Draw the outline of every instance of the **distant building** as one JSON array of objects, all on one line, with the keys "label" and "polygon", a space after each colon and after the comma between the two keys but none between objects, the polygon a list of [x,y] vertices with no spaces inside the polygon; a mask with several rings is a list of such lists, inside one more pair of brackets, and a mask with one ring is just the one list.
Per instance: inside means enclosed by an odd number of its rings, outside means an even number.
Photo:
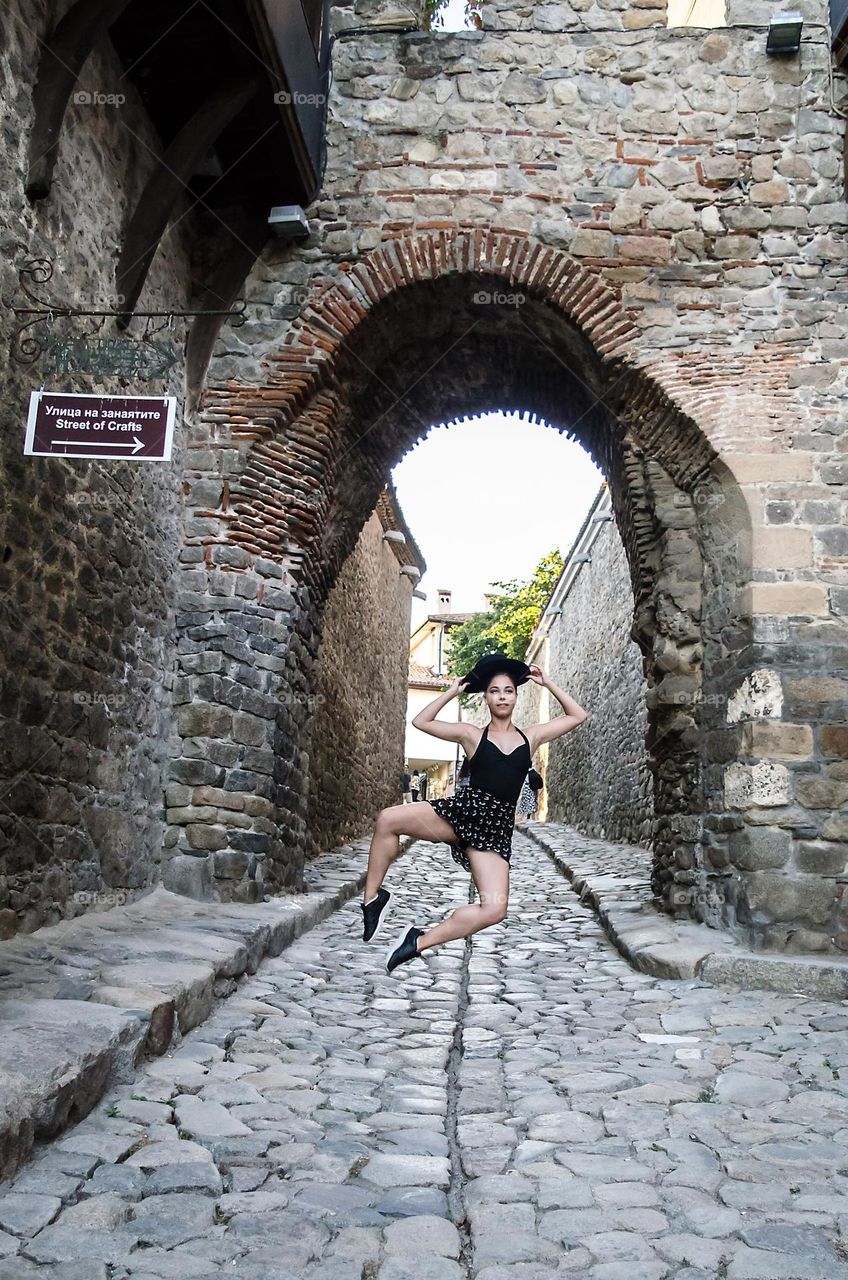
[{"label": "distant building", "polygon": [[[442,795],[451,790],[459,757],[463,752],[457,743],[437,738],[413,727],[412,720],[423,708],[449,686],[451,678],[447,673],[448,644],[450,631],[470,620],[474,614],[451,612],[452,594],[449,589],[439,589],[437,593],[437,612],[429,615],[417,626],[410,637],[406,745],[407,766],[411,772],[416,769],[426,772],[428,780],[427,796]],[[440,714],[440,720],[460,720],[459,702],[453,699]]]}]

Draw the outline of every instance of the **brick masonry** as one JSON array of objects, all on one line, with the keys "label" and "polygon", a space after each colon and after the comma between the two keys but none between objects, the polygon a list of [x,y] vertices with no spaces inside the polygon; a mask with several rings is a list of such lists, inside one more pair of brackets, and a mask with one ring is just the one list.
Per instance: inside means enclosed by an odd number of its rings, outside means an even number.
[{"label": "brick masonry", "polygon": [[[12,497],[4,529],[7,751],[11,779],[0,820],[8,844],[0,884],[0,927],[8,932],[57,918],[80,891],[140,893],[161,874],[195,893],[226,890],[241,898],[298,883],[308,850],[309,698],[316,695],[325,611],[393,466],[431,425],[490,408],[525,409],[583,443],[606,473],[633,596],[632,638],[644,658],[646,743],[654,779],[654,890],[669,908],[722,919],[759,947],[848,949],[842,875],[848,853],[846,751],[846,486],[843,119],[830,110],[826,44],[812,25],[800,59],[767,59],[764,29],[666,30],[661,6],[604,1],[486,6],[483,32],[402,35],[352,30],[386,10],[379,0],[334,6],[335,43],[327,170],[306,243],[269,246],[247,284],[250,324],[220,340],[199,413],[185,420],[173,466],[154,469],[21,460],[18,431],[31,375],[10,371],[3,484]],[[120,124],[147,138],[141,104],[127,101],[128,116],[72,117],[65,127],[58,184],[48,203],[27,207],[19,180],[4,195],[6,240],[58,254],[57,292],[109,294],[117,244],[152,157]],[[38,39],[48,15],[34,0],[6,36],[1,62],[13,115],[6,141],[15,173],[23,171]],[[187,300],[192,236],[188,218],[158,253],[145,302]],[[119,72],[107,41],[86,66],[86,87],[109,90]],[[732,4],[729,22],[764,23],[766,6]],[[105,494],[110,508],[79,513],[78,493]],[[825,3],[802,0],[808,24],[827,20]],[[164,810],[201,809],[183,823]],[[15,286],[6,252],[4,293]]]},{"label": "brick masonry", "polygon": [[[826,49],[813,32],[799,59],[768,59],[762,29],[666,30],[662,7],[599,4],[487,5],[483,32],[403,35],[350,31],[381,12],[380,5],[335,6],[336,41],[327,174],[307,243],[269,249],[247,288],[251,324],[219,345],[205,397],[203,428],[217,447],[247,446],[245,465],[229,486],[227,506],[201,533],[283,566],[319,613],[390,468],[431,425],[494,407],[527,410],[582,442],[606,473],[633,594],[631,637],[644,659],[646,747],[654,780],[654,890],[669,908],[728,925],[765,947],[848,948],[840,875],[846,864],[844,759],[838,746],[845,721],[848,546],[845,541],[844,325],[845,225],[841,161],[844,121],[830,111]],[[765,718],[787,724],[795,753],[774,759],[778,737],[752,725]],[[764,709],[749,694],[765,680],[780,688],[783,700]],[[730,8],[730,22],[756,23],[769,15]],[[808,23],[826,20],[825,4],[805,4]]]}]

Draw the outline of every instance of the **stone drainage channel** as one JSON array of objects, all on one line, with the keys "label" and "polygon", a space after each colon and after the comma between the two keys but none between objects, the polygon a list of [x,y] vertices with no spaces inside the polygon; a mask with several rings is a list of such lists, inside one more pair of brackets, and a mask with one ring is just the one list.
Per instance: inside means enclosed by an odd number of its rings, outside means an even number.
[{"label": "stone drainage channel", "polygon": [[396,899],[390,928],[371,946],[363,945],[357,897],[258,969],[170,1054],[142,1064],[134,1081],[111,1090],[69,1134],[41,1148],[0,1195],[0,1280],[204,1280],[227,1275],[247,1280],[541,1280],[560,1276],[607,1280],[848,1280],[848,1040],[845,1008],[798,994],[723,991],[696,980],[664,980],[630,969],[550,859],[524,834],[516,831],[509,914],[503,923],[385,974],[385,945],[406,922],[427,925],[469,898],[468,879],[441,845],[414,844],[389,872]]}]

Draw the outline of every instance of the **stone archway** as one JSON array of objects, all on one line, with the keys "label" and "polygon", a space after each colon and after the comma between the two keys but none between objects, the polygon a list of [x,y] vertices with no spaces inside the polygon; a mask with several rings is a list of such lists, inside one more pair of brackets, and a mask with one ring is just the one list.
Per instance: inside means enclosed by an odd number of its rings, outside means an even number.
[{"label": "stone archway", "polygon": [[632,634],[643,654],[655,788],[654,889],[668,907],[716,921],[727,896],[712,886],[729,862],[723,847],[739,818],[725,813],[720,783],[711,776],[705,737],[734,737],[721,715],[729,683],[736,685],[750,644],[740,606],[750,574],[747,508],[685,400],[642,364],[636,330],[613,287],[566,255],[522,236],[482,231],[400,238],[365,256],[315,293],[266,364],[261,386],[229,384],[207,390],[203,412],[210,444],[226,450],[231,461],[218,509],[195,512],[210,533],[186,606],[183,674],[193,673],[178,725],[185,741],[215,739],[217,760],[198,760],[194,745],[175,762],[174,787],[193,787],[190,803],[208,813],[186,827],[194,854],[210,850],[216,883],[226,896],[256,896],[263,886],[298,884],[303,853],[309,719],[304,706],[320,641],[322,606],[393,465],[432,424],[491,409],[527,409],[584,445],[608,477],[615,515],[628,560],[635,604]]}]

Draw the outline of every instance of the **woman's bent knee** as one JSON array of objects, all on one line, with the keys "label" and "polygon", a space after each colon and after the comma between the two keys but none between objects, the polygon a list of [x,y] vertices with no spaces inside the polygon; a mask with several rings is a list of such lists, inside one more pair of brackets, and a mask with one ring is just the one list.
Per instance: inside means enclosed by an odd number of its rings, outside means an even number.
[{"label": "woman's bent knee", "polygon": [[506,917],[507,913],[507,906],[498,904],[490,907],[483,908],[485,923],[485,927],[489,927],[503,921]]},{"label": "woman's bent knee", "polygon": [[376,828],[383,833],[391,833],[395,824],[395,815],[394,808],[399,808],[402,806],[385,808],[378,813],[375,824]]}]

